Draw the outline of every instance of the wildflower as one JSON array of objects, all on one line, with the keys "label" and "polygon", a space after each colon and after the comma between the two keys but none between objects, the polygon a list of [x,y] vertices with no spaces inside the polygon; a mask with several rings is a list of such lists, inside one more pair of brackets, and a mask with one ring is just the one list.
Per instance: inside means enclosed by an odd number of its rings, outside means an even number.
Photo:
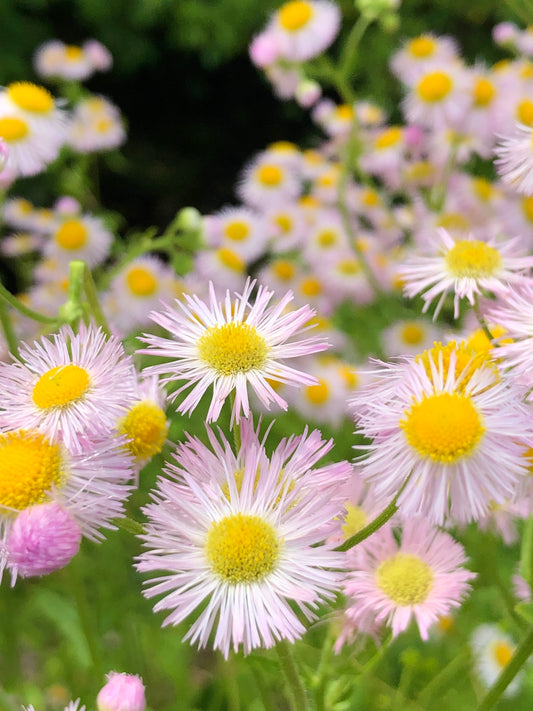
[{"label": "wildflower", "polygon": [[0,426],[12,428],[35,428],[52,438],[61,437],[67,447],[78,449],[83,445],[83,436],[89,437],[106,435],[114,428],[117,418],[124,414],[133,397],[135,380],[132,360],[126,356],[120,341],[113,337],[107,339],[99,327],[81,325],[77,335],[69,326],[63,326],[57,334],[43,338],[32,347],[25,344],[20,349],[21,361],[0,364],[0,388],[3,394],[2,410],[0,414]]},{"label": "wildflower", "polygon": [[458,53],[455,40],[450,37],[440,37],[430,33],[426,33],[406,41],[403,47],[394,54],[391,61],[391,68],[398,78],[407,84],[411,85],[433,65],[442,65],[456,61]]},{"label": "wildflower", "polygon": [[146,708],[145,689],[141,678],[136,675],[123,673],[119,673],[111,671],[107,676],[107,681],[98,694],[96,703],[98,711],[142,711]]},{"label": "wildflower", "polygon": [[242,178],[237,189],[237,193],[244,203],[254,208],[263,209],[267,206],[272,206],[295,199],[301,193],[301,187],[295,175],[285,164],[283,160],[275,160],[267,155],[260,155],[245,167]]},{"label": "wildflower", "polygon": [[428,639],[428,629],[452,609],[459,606],[470,587],[468,582],[476,575],[462,567],[466,560],[463,547],[448,534],[433,527],[425,520],[415,518],[408,521],[403,528],[400,545],[396,540],[390,523],[383,527],[350,553],[348,565],[353,569],[347,575],[344,587],[348,600],[347,617],[364,630],[370,622],[383,623],[390,627],[394,637],[406,630],[411,620],[415,620],[423,640]]},{"label": "wildflower", "polygon": [[[492,686],[513,656],[516,646],[511,637],[503,632],[496,624],[483,624],[475,629],[471,638],[471,646],[474,659],[474,665],[481,680],[487,688]],[[507,696],[513,696],[518,692],[523,678],[523,669],[507,687],[504,693]]]},{"label": "wildflower", "polygon": [[76,45],[66,45],[58,40],[51,40],[40,46],[37,50],[34,57],[34,66],[38,75],[44,78],[48,77],[82,81],[88,78],[93,74],[95,67],[91,57],[91,51],[86,52],[84,48]]},{"label": "wildflower", "polygon": [[99,151],[108,151],[118,147],[126,141],[126,133],[124,125],[119,109],[108,100],[98,96],[93,96],[78,103],[72,115],[68,128],[67,142],[76,152],[87,153]]},{"label": "wildflower", "polygon": [[46,256],[57,259],[66,265],[73,260],[82,260],[91,268],[103,262],[108,256],[113,236],[100,218],[90,215],[65,215],[51,234],[45,248]]},{"label": "wildflower", "polygon": [[[367,454],[361,465],[362,476],[375,485],[377,494],[392,497],[406,484],[398,499],[399,512],[405,516],[422,515],[438,525],[449,515],[461,522],[477,520],[486,515],[494,504],[503,504],[514,497],[528,470],[528,464],[523,455],[531,441],[532,431],[529,409],[521,401],[521,392],[515,384],[502,378],[487,354],[464,351],[452,344],[444,349],[439,345],[413,360],[384,366],[378,378],[355,393],[351,403],[362,433],[375,441],[371,445],[359,447]],[[395,463],[393,470],[385,464],[391,460]],[[518,442],[517,433],[523,435],[523,443]]]},{"label": "wildflower", "polygon": [[434,66],[420,75],[409,91],[404,101],[404,112],[408,122],[437,130],[441,129],[458,128],[466,115],[470,101],[468,90],[469,79],[464,68],[448,64]]},{"label": "wildflower", "polygon": [[281,441],[269,459],[251,423],[245,420],[242,430],[242,444],[237,456],[222,435],[220,443],[208,428],[212,451],[195,438],[180,446],[175,455],[176,463],[166,466],[167,479],[162,477],[145,512],[149,520],[143,539],[147,550],[140,555],[137,567],[142,572],[169,571],[148,582],[147,597],[164,594],[153,610],[171,610],[163,624],[180,624],[198,607],[202,608],[184,638],[205,647],[213,630],[213,646],[227,657],[232,646],[235,651],[242,645],[246,654],[256,647],[272,647],[280,638],[294,641],[306,631],[289,601],[309,620],[314,619],[319,602],[332,597],[339,584],[339,574],[332,570],[340,565],[342,557],[324,542],[342,508],[339,494],[351,470],[347,462],[312,470],[315,463],[333,444],[322,441],[318,433]]},{"label": "wildflower", "polygon": [[387,356],[410,355],[415,355],[427,348],[431,347],[434,341],[438,339],[440,332],[436,327],[424,320],[420,319],[412,319],[399,321],[385,329],[382,335]]},{"label": "wildflower", "polygon": [[211,246],[229,249],[236,252],[246,263],[250,263],[265,252],[267,234],[264,221],[257,213],[245,207],[238,208],[227,208],[213,215],[206,221],[209,229],[206,229],[206,240]]},{"label": "wildflower", "polygon": [[181,392],[192,386],[192,390],[176,409],[184,414],[193,411],[208,388],[213,384],[213,393],[206,421],[216,420],[227,397],[235,390],[235,401],[232,411],[232,421],[240,421],[241,411],[246,418],[249,413],[248,383],[266,407],[273,401],[286,410],[286,402],[277,395],[268,380],[292,384],[313,384],[315,379],[300,371],[283,364],[284,359],[306,355],[326,349],[327,345],[320,337],[291,341],[291,337],[300,331],[313,315],[313,311],[306,305],[293,312],[284,311],[294,296],[290,291],[275,305],[269,306],[274,294],[265,287],[259,287],[254,304],[249,304],[255,281],[248,280],[242,294],[232,303],[228,290],[223,304],[217,301],[214,287],[210,285],[209,304],[194,296],[185,295],[185,303],[176,302],[175,308],[166,305],[164,313],[154,312],[150,315],[154,321],[171,333],[172,339],[145,334],[142,340],[150,346],[141,353],[171,358],[171,362],[148,367],[145,372],[166,375],[161,382],[186,381],[171,397],[174,401]]},{"label": "wildflower", "polygon": [[414,256],[401,267],[400,275],[404,282],[404,293],[411,298],[420,293],[424,301],[423,313],[427,311],[435,297],[440,296],[435,311],[436,318],[448,293],[454,292],[454,318],[458,317],[460,299],[465,298],[474,306],[476,297],[481,295],[483,289],[498,294],[506,293],[509,284],[523,282],[524,273],[533,266],[533,257],[524,255],[519,237],[499,243],[493,240],[486,242],[474,239],[471,235],[466,239],[455,239],[442,227],[438,232],[440,239],[439,252],[434,255]]}]

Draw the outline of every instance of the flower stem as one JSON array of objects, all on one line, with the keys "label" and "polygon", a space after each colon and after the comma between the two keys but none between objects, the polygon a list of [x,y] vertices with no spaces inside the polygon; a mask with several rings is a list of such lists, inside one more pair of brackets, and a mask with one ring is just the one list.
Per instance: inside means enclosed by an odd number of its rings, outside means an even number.
[{"label": "flower stem", "polygon": [[9,313],[4,302],[0,298],[0,324],[10,353],[14,356],[18,358],[18,342]]},{"label": "flower stem", "polygon": [[94,318],[95,322],[101,327],[106,336],[110,337],[111,333],[107,320],[102,310],[93,278],[90,270],[86,264],[84,264],[83,279],[83,285],[89,308],[90,313]]},{"label": "flower stem", "polygon": [[14,296],[0,283],[0,296],[23,315],[40,323],[47,324],[56,323],[57,319],[52,317],[49,317],[32,310],[26,306],[18,299]]},{"label": "flower stem", "polygon": [[531,626],[529,631],[516,649],[511,659],[503,669],[498,678],[477,707],[476,711],[488,711],[493,708],[513,679],[523,666],[533,652],[533,626]]},{"label": "flower stem", "polygon": [[429,708],[429,701],[441,687],[449,682],[460,670],[464,670],[466,660],[469,649],[465,648],[437,673],[422,690],[416,699],[426,708]]},{"label": "flower stem", "polygon": [[359,45],[362,38],[366,30],[371,23],[373,18],[366,15],[361,15],[353,27],[343,47],[342,53],[339,60],[339,65],[338,74],[340,79],[347,79],[353,72],[353,67],[356,58]]},{"label": "flower stem", "polygon": [[290,702],[292,711],[310,711],[310,705],[299,673],[292,653],[288,643],[285,639],[276,644],[276,650],[278,655],[280,666],[289,690]]},{"label": "flower stem", "polygon": [[494,342],[494,338],[489,328],[483,315],[482,315],[478,300],[476,299],[473,305],[473,310],[476,317],[481,328],[491,344],[497,347],[500,345]]}]

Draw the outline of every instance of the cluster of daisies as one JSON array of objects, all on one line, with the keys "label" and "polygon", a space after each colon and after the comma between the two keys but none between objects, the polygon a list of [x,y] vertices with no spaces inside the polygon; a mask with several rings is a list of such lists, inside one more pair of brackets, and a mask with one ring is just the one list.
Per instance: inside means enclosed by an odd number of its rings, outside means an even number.
[{"label": "cluster of daisies", "polygon": [[[3,169],[0,176],[1,188],[9,187],[18,177],[31,176],[42,172],[57,159],[63,148],[79,153],[107,152],[122,145],[126,138],[124,125],[119,109],[107,98],[87,94],[74,106],[68,106],[65,100],[55,98],[46,87],[27,81],[18,81],[5,86],[0,93],[0,142],[4,154]],[[45,79],[53,81],[52,77],[76,80],[86,79],[97,69],[104,71],[111,67],[111,57],[105,47],[96,41],[88,41],[83,48],[66,46],[58,41],[43,46],[36,55],[36,70]]]}]

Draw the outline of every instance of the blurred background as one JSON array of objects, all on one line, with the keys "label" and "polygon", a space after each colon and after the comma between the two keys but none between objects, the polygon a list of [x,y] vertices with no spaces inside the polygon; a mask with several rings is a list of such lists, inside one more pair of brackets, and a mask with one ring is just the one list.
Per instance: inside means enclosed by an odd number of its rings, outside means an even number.
[{"label": "blurred background", "polygon": [[[293,102],[280,102],[247,57],[247,45],[279,4],[274,0],[1,0],[0,7],[0,85],[21,79],[38,81],[32,66],[32,58],[38,45],[55,37],[69,44],[80,44],[90,36],[103,42],[113,54],[114,68],[106,74],[97,74],[85,84],[89,90],[107,96],[120,107],[128,123],[129,138],[123,150],[125,161],[106,157],[101,168],[101,197],[104,208],[121,213],[128,228],[164,227],[181,207],[192,204],[205,214],[236,201],[232,191],[239,170],[250,157],[274,140],[290,140],[309,148],[317,141],[317,130],[306,112]],[[393,117],[402,89],[387,71],[387,57],[402,39],[430,29],[438,34],[454,34],[469,62],[477,58],[492,62],[500,57],[498,49],[488,42],[492,25],[505,19],[519,20],[507,3],[497,0],[404,0],[400,9],[400,25],[387,33],[381,27],[371,27],[362,42],[362,58],[355,87],[359,98],[373,97]],[[55,198],[43,176],[19,181],[13,194],[25,194],[43,207]],[[341,1],[348,31],[350,16],[358,17],[352,0]]]}]

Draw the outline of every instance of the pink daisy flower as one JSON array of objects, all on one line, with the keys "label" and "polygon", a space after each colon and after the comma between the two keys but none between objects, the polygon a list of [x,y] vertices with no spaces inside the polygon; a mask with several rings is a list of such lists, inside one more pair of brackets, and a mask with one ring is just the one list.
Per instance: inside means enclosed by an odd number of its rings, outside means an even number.
[{"label": "pink daisy flower", "polygon": [[459,301],[465,297],[473,306],[477,296],[481,295],[483,289],[499,295],[507,292],[510,284],[523,282],[524,275],[533,265],[533,257],[525,254],[519,237],[500,243],[493,240],[487,242],[474,239],[471,235],[466,239],[455,239],[442,227],[438,232],[440,239],[439,250],[433,255],[413,256],[399,269],[399,276],[405,282],[404,291],[409,298],[421,293],[424,303],[423,313],[427,311],[431,303],[436,297],[440,297],[436,307],[434,317],[438,315],[448,293],[454,292],[454,318],[459,316]]},{"label": "pink daisy flower", "polygon": [[406,517],[420,515],[437,524],[442,524],[449,515],[461,523],[481,519],[493,507],[514,498],[528,472],[528,460],[523,456],[533,437],[530,409],[521,400],[521,389],[499,375],[495,366],[471,355],[466,361],[458,349],[449,350],[436,347],[414,360],[388,366],[384,364],[382,376],[356,392],[351,403],[362,434],[374,440],[373,444],[358,446],[367,454],[361,465],[361,474],[375,486],[376,495],[393,497],[406,484],[398,500],[400,514]]},{"label": "pink daisy flower", "polygon": [[117,420],[124,413],[134,397],[136,382],[132,359],[126,355],[120,341],[113,337],[107,339],[101,330],[93,325],[87,327],[82,324],[77,334],[68,326],[62,327],[58,333],[34,343],[33,348],[25,344],[20,349],[21,362],[0,363],[0,389],[4,395],[0,415],[0,427],[36,429],[54,439],[61,438],[67,448],[79,450],[83,443],[83,437],[105,436],[114,428]]},{"label": "pink daisy flower", "polygon": [[248,384],[266,407],[273,401],[286,410],[287,404],[275,391],[268,380],[295,385],[316,383],[316,378],[283,364],[283,359],[303,356],[326,349],[328,344],[321,338],[314,337],[298,340],[290,340],[294,334],[306,330],[305,324],[315,315],[309,305],[286,313],[286,307],[294,297],[290,291],[275,305],[269,306],[274,293],[262,286],[258,287],[255,302],[251,305],[250,298],[256,282],[249,279],[242,293],[232,301],[228,290],[223,304],[217,301],[215,291],[211,283],[209,304],[194,296],[184,295],[185,302],[176,302],[174,307],[165,306],[165,312],[154,312],[150,315],[154,321],[171,333],[172,339],[145,334],[142,340],[150,347],[138,352],[173,359],[168,363],[151,366],[144,372],[164,375],[163,383],[184,380],[188,381],[170,396],[174,401],[185,389],[193,388],[176,410],[187,414],[194,410],[209,387],[213,385],[213,394],[207,417],[207,422],[216,420],[227,397],[235,390],[235,401],[232,412],[232,422],[239,421],[242,412],[246,418],[249,413]]},{"label": "pink daisy flower", "polygon": [[347,618],[364,630],[372,622],[385,624],[391,628],[394,637],[406,630],[410,623],[414,619],[424,640],[428,639],[428,630],[441,616],[449,614],[451,609],[459,606],[470,588],[468,581],[474,578],[475,574],[461,567],[467,561],[463,547],[448,534],[438,530],[422,519],[412,519],[406,523],[402,533],[401,545],[396,541],[392,526],[386,525],[349,553],[349,565],[355,569],[348,574],[344,587],[348,599]]},{"label": "pink daisy flower", "polygon": [[143,539],[147,550],[139,557],[137,568],[143,572],[165,571],[148,582],[147,597],[164,594],[153,610],[171,610],[163,624],[177,625],[201,608],[185,637],[204,648],[213,632],[213,646],[227,657],[231,648],[237,650],[242,644],[245,654],[258,647],[272,647],[280,638],[294,641],[306,631],[293,606],[308,620],[314,619],[317,607],[322,600],[332,598],[340,582],[339,573],[333,571],[341,565],[343,557],[324,541],[342,510],[338,496],[332,495],[339,468],[343,482],[351,468],[347,462],[322,468],[323,482],[329,474],[329,485],[319,485],[314,465],[318,457],[329,448],[316,434],[281,442],[269,459],[251,422],[243,424],[242,445],[236,458],[229,443],[221,436],[220,444],[208,429],[212,450],[194,438],[177,448],[175,463],[166,466],[167,478],[161,478],[145,511],[149,521]]}]

